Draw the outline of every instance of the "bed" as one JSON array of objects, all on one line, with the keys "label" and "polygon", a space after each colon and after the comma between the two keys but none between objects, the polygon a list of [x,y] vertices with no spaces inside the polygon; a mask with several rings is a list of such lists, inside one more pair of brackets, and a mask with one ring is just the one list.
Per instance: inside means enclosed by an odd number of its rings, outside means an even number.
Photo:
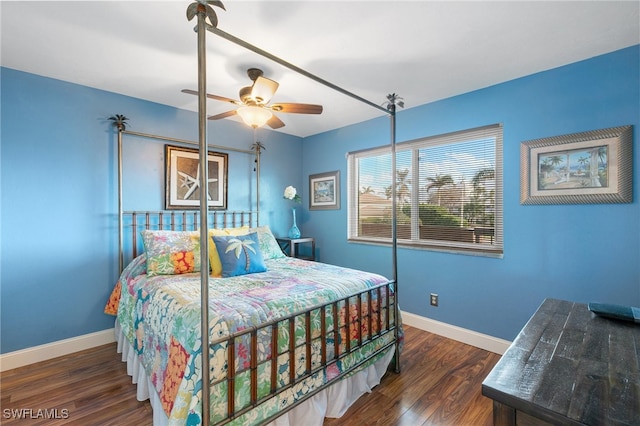
[{"label": "bed", "polygon": [[[244,226],[209,230],[209,256],[211,267],[209,283],[210,371],[210,424],[322,424],[324,417],[340,417],[355,400],[378,383],[390,364],[402,339],[401,326],[396,310],[396,299],[392,282],[381,275],[285,256],[268,226]],[[201,399],[200,274],[197,270],[198,231],[176,230],[175,219],[180,212],[161,213],[171,217],[169,230],[158,229],[157,213],[143,211],[144,225],[133,227],[132,236],[140,235],[142,241],[132,242],[134,259],[124,268],[105,311],[116,315],[116,332],[118,348],[138,389],[138,399],[152,401],[154,425],[175,424],[201,425]],[[246,239],[262,260],[240,255],[237,264],[226,261],[223,251]],[[222,258],[220,271],[211,257],[214,250]],[[141,244],[144,250],[141,254],[134,248]],[[252,266],[245,268],[248,257]]]},{"label": "bed", "polygon": [[[371,273],[284,256],[268,226],[260,224],[260,157],[262,145],[257,141],[247,153],[255,155],[255,185],[246,192],[255,194],[254,212],[211,212],[207,201],[200,201],[199,212],[124,212],[122,198],[122,139],[125,134],[198,145],[200,187],[207,187],[207,150],[231,148],[211,145],[207,139],[206,84],[206,32],[211,32],[317,82],[389,114],[391,121],[391,173],[396,170],[395,145],[395,107],[404,105],[397,94],[389,94],[384,104],[368,101],[218,29],[213,5],[224,8],[219,0],[193,3],[187,8],[187,19],[197,17],[199,142],[194,142],[127,131],[123,115],[112,116],[118,137],[118,190],[120,265],[121,274],[105,310],[117,316],[115,324],[119,350],[138,389],[138,399],[152,401],[154,425],[236,424],[321,425],[325,417],[340,417],[357,398],[377,384],[389,366],[400,372],[399,356],[403,338],[398,306],[395,184],[391,186],[391,279]],[[125,241],[123,229],[128,221],[131,241]],[[123,247],[132,249],[126,261]],[[144,217],[143,225],[138,225],[138,217]]]}]

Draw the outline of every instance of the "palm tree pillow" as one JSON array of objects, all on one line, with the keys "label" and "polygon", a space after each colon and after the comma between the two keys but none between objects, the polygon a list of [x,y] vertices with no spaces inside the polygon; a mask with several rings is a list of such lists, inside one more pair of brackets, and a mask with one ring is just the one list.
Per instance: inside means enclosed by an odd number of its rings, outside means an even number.
[{"label": "palm tree pillow", "polygon": [[222,277],[230,277],[267,271],[263,256],[260,250],[260,246],[257,233],[253,232],[245,235],[233,236],[212,236],[222,264]]}]

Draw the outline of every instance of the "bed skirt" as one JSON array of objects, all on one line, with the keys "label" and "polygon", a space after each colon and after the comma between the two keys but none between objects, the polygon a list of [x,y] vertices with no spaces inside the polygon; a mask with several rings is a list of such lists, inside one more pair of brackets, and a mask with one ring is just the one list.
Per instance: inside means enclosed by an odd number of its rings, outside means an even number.
[{"label": "bed skirt", "polygon": [[[334,418],[340,418],[354,402],[365,393],[370,393],[373,387],[378,385],[394,355],[394,346],[389,351],[372,365],[344,379],[340,380],[284,414],[267,425],[272,426],[294,426],[302,424],[309,426],[322,425],[325,417]],[[137,385],[137,401],[149,400],[153,410],[153,426],[164,426],[168,424],[168,418],[163,409],[158,395],[146,374],[144,369],[131,345],[124,336],[116,319],[115,326],[115,331],[117,343],[117,352],[122,354],[122,361],[127,363],[127,374],[132,377],[132,382]]]}]

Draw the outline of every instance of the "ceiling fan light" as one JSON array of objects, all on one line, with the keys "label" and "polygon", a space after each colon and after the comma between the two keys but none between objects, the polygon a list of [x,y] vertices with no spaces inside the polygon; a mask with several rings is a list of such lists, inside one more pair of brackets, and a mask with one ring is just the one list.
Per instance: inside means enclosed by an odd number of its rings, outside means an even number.
[{"label": "ceiling fan light", "polygon": [[255,106],[244,106],[237,109],[238,114],[246,124],[254,128],[260,127],[264,125],[271,118],[273,114],[268,110],[264,108]]}]

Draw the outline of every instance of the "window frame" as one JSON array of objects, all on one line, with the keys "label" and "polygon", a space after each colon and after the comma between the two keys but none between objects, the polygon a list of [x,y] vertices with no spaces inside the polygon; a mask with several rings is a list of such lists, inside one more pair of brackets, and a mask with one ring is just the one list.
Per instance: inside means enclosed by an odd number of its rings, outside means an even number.
[{"label": "window frame", "polygon": [[[411,150],[410,169],[411,182],[420,182],[419,151],[421,149],[463,142],[470,142],[490,138],[495,138],[494,158],[495,162],[495,211],[493,239],[491,243],[484,243],[426,239],[420,239],[420,221],[418,212],[420,201],[420,184],[411,185],[411,197],[410,240],[397,237],[396,244],[401,247],[501,258],[504,252],[503,217],[503,130],[502,123],[417,139],[396,144],[396,163],[400,154]],[[359,159],[391,155],[391,145],[386,145],[347,153],[347,242],[381,245],[392,245],[391,237],[362,236],[357,234],[360,224],[358,220],[360,180]],[[401,168],[396,164],[396,170]]]}]

